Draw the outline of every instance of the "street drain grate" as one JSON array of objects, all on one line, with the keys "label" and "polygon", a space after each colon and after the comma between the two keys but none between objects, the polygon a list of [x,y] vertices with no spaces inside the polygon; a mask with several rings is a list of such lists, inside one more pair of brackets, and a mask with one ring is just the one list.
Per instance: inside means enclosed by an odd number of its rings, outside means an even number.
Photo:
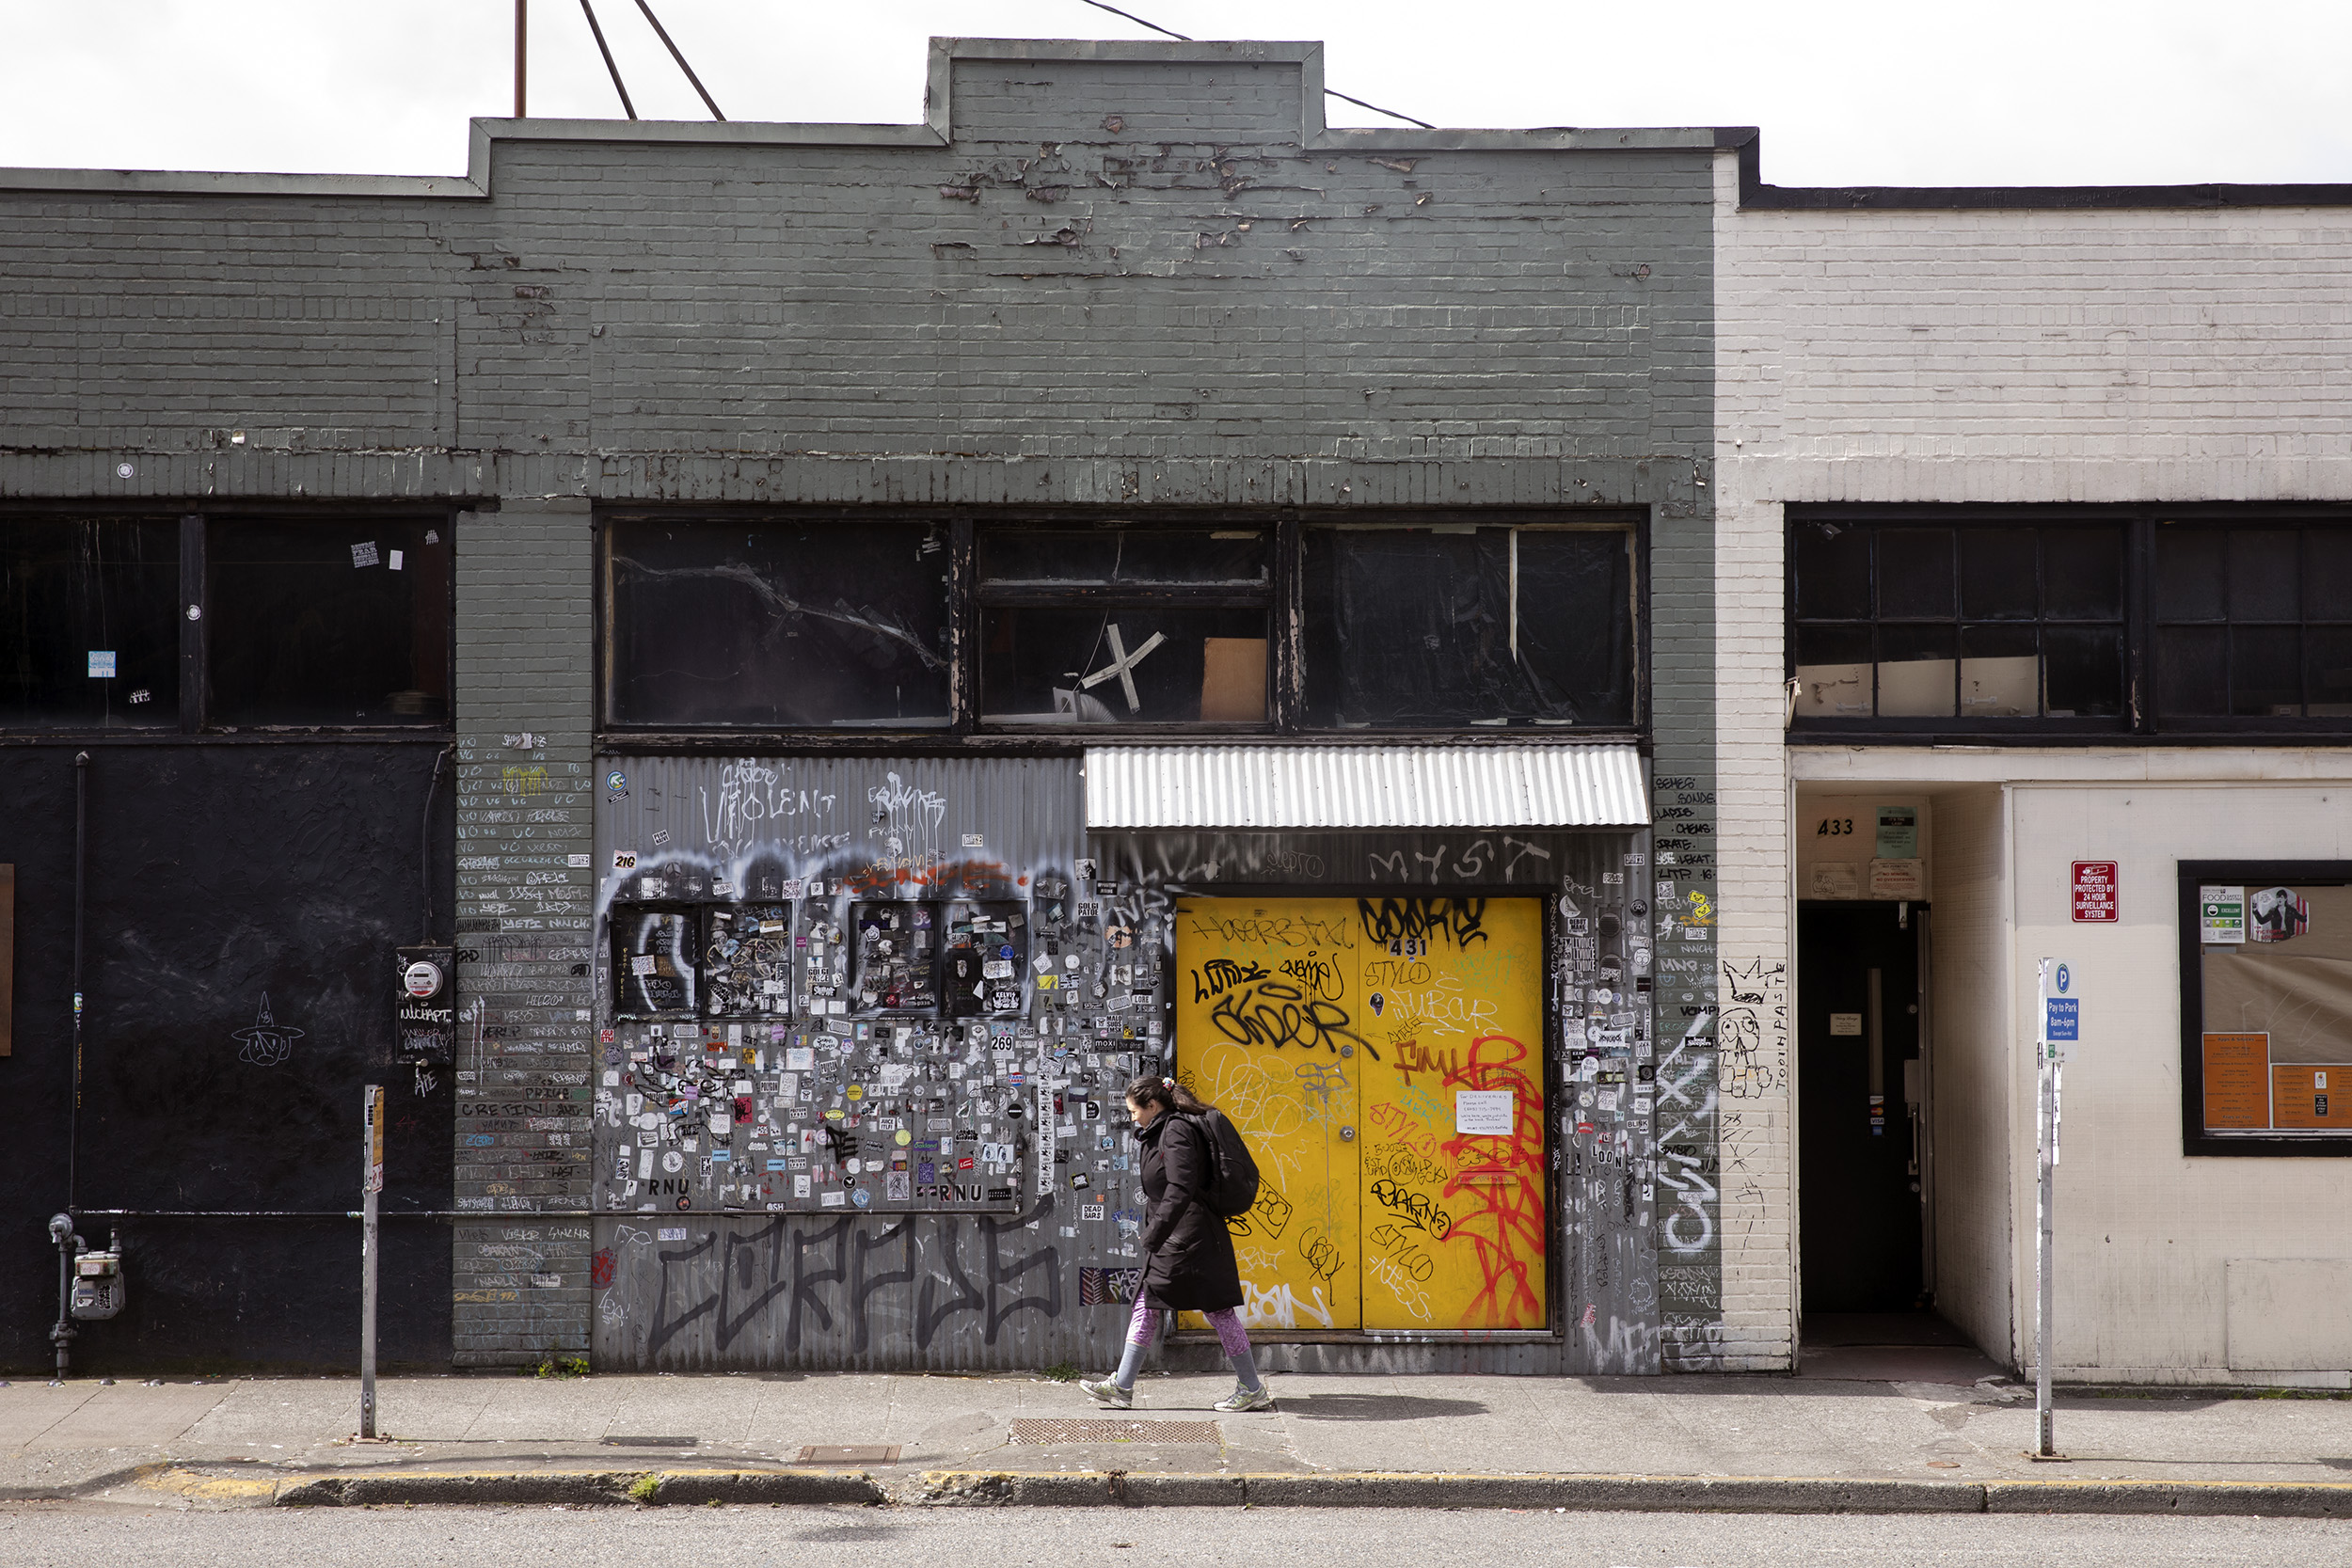
[{"label": "street drain grate", "polygon": [[689,1435],[607,1435],[600,1440],[606,1446],[628,1448],[645,1448],[663,1447],[691,1448],[696,1446],[699,1438]]},{"label": "street drain grate", "polygon": [[1040,1445],[1137,1441],[1174,1444],[1216,1444],[1219,1442],[1217,1424],[1212,1421],[1133,1420],[1073,1418],[1030,1418],[1012,1421],[1009,1441],[1017,1445]]},{"label": "street drain grate", "polygon": [[813,1445],[802,1447],[794,1462],[804,1465],[834,1465],[897,1463],[901,1451],[899,1445],[834,1446]]}]

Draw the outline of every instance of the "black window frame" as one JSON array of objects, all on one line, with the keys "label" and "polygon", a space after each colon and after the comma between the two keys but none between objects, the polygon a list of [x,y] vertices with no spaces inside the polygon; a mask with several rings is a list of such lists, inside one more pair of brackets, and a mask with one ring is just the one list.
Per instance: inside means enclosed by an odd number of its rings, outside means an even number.
[{"label": "black window frame", "polygon": [[[1107,743],[1292,738],[1344,743],[1407,736],[1416,741],[1639,741],[1651,723],[1650,513],[1642,507],[1445,509],[1013,507],[811,508],[807,507],[611,507],[596,512],[598,629],[596,643],[598,735],[638,752],[697,753],[784,742],[813,752],[977,751],[1064,753]],[[761,517],[790,525],[940,521],[951,528],[948,616],[951,720],[946,726],[751,729],[616,721],[612,716],[613,606],[612,524],[712,520],[740,523]],[[1630,559],[1630,667],[1634,685],[1633,721],[1627,725],[1471,724],[1450,727],[1323,728],[1305,722],[1301,564],[1306,529],[1324,524],[1435,527],[1560,527],[1625,531]],[[1212,608],[1264,608],[1268,618],[1267,721],[1056,724],[1030,720],[989,723],[981,715],[982,620],[984,609],[1145,602]],[[1054,532],[1097,528],[1157,531],[1263,530],[1268,536],[1268,585],[981,585],[977,570],[981,531],[1023,528]]]},{"label": "black window frame", "polygon": [[[179,542],[178,599],[178,723],[108,727],[0,724],[0,737],[10,743],[106,741],[155,742],[186,739],[302,737],[384,740],[434,738],[444,743],[455,730],[456,659],[457,505],[366,502],[290,505],[266,501],[200,504],[179,501],[27,501],[0,507],[0,529],[32,519],[118,519],[177,523]],[[340,526],[373,520],[410,521],[441,532],[451,558],[443,613],[443,685],[449,695],[442,716],[429,721],[224,725],[214,719],[211,689],[213,635],[210,547],[214,531],[246,518]]]},{"label": "black window frame", "polygon": [[[2168,525],[2254,531],[2330,527],[2352,531],[2352,506],[2328,503],[2236,503],[2005,506],[1949,503],[1883,504],[1789,504],[1784,516],[1784,681],[1796,679],[1799,627],[1797,546],[1800,528],[1824,522],[1849,527],[2009,530],[2101,526],[2122,529],[2123,715],[2120,718],[1820,717],[1790,713],[1787,728],[1789,744],[1997,745],[2332,744],[2352,736],[2352,715],[2312,717],[2164,715],[2156,671],[2155,553],[2159,530]],[[1867,624],[1811,617],[1804,625],[1882,625],[1896,620],[1875,613]],[[2051,618],[2039,616],[2012,624],[2042,626]],[[2328,625],[2305,614],[2296,625]]]},{"label": "black window frame", "polygon": [[2180,861],[2176,862],[2182,1090],[2182,1153],[2188,1157],[2352,1158],[2352,1133],[2216,1134],[2204,1127],[2202,949],[2200,890],[2201,885],[2329,884],[2352,886],[2352,862]]}]

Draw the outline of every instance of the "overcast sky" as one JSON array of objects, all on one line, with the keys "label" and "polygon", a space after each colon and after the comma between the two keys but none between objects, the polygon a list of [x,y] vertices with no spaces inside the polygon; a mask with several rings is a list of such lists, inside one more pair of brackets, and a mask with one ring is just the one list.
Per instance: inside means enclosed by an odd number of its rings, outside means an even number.
[{"label": "overcast sky", "polygon": [[[1670,4],[1578,4],[1564,0],[1121,0],[1121,8],[1194,37],[1324,40],[1329,86],[1447,127],[1750,124],[1761,126],[1765,178],[1780,184],[2352,182],[2352,3],[2291,0],[2258,7],[2216,0],[1982,0],[1931,5],[1845,0],[1675,0]],[[0,165],[406,173],[462,173],[469,117],[512,113],[512,0],[0,0]],[[654,8],[732,119],[905,122],[920,119],[927,37],[1148,38],[1144,29],[1073,0],[653,0]],[[616,117],[621,113],[577,0],[532,0],[530,110],[536,116]],[[627,83],[644,118],[707,118],[631,0],[595,0]],[[1334,101],[1333,124],[1381,122]]]}]

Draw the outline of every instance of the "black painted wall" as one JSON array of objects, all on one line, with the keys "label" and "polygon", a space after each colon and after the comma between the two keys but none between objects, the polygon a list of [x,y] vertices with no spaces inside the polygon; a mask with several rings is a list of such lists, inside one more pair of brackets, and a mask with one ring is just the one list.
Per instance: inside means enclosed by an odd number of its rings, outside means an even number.
[{"label": "black painted wall", "polygon": [[[351,1211],[358,1205],[361,1086],[373,1080],[389,1090],[386,1214],[449,1209],[453,1091],[446,1070],[421,1098],[412,1070],[394,1065],[392,949],[425,934],[421,863],[430,833],[436,926],[446,938],[452,922],[452,778],[445,772],[424,820],[439,738],[403,742],[40,744],[0,749],[0,859],[18,865],[15,1054],[0,1060],[0,1086],[15,1115],[0,1148],[0,1186],[17,1200],[0,1222],[0,1373],[35,1374],[51,1365],[56,1271],[45,1222],[67,1204],[76,750],[88,752],[85,1062],[75,1200],[78,1209]],[[84,1219],[81,1233],[95,1246],[119,1224],[127,1251],[128,1307],[117,1320],[85,1324],[73,1346],[75,1368],[98,1373],[355,1367],[358,1326],[358,1224],[330,1219]],[[440,1221],[389,1217],[385,1225],[380,1352],[387,1365],[444,1365],[450,1356],[449,1234]]]}]

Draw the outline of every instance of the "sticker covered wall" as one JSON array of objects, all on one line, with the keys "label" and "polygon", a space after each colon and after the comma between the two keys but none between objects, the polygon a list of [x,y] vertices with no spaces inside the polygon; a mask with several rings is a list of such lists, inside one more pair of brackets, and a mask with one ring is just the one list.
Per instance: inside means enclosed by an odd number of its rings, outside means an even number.
[{"label": "sticker covered wall", "polygon": [[1081,854],[1082,811],[1074,760],[608,759],[598,826],[596,1178],[599,1222],[596,1343],[600,1365],[1042,1365],[1117,1338],[1118,1312],[1077,1313],[1085,1275],[1115,1307],[1115,1280],[1136,1261],[1136,1168],[1119,1094],[1163,1046],[1161,928],[1122,913],[1118,887]]}]

